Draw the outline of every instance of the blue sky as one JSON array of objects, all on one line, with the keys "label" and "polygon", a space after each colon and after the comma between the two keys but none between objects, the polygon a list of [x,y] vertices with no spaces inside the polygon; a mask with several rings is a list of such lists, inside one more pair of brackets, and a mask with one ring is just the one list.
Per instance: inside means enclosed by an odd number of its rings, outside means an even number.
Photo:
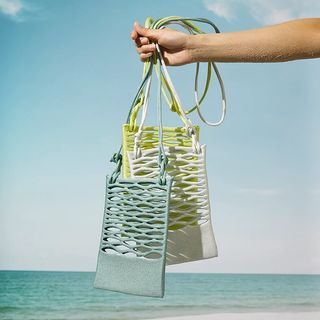
[{"label": "blue sky", "polygon": [[[0,269],[62,270],[95,270],[103,211],[105,175],[114,167],[108,160],[121,143],[121,128],[141,78],[142,67],[129,36],[134,21],[144,22],[147,15],[156,18],[172,15],[203,17],[212,20],[225,32],[254,28],[298,17],[320,16],[319,4],[311,0],[302,5],[295,1],[160,1],[31,1],[18,1],[0,0],[0,60],[1,164]],[[228,95],[228,111],[225,123],[221,127],[211,128],[201,124],[201,143],[207,144],[207,160],[214,228],[219,250],[219,258],[169,267],[166,271],[193,272],[230,272],[317,273],[320,267],[320,200],[320,153],[318,148],[320,133],[318,122],[320,115],[320,59],[273,64],[219,64]],[[185,106],[193,104],[193,88],[194,66],[169,68]],[[219,93],[216,82],[203,106],[204,114],[211,119],[219,115]],[[177,116],[166,109],[164,116],[165,125],[180,125]],[[154,123],[154,112],[150,111],[149,123]],[[201,123],[195,114],[192,122]]]}]

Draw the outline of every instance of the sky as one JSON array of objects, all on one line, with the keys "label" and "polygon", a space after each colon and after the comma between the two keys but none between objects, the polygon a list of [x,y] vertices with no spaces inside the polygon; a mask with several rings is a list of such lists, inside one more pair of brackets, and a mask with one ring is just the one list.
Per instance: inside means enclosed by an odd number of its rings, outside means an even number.
[{"label": "sky", "polygon": [[[108,160],[121,144],[121,128],[141,79],[142,66],[129,35],[134,21],[144,22],[147,16],[157,18],[173,15],[207,18],[215,22],[222,32],[238,31],[303,17],[320,16],[319,1],[277,0],[160,1],[46,0],[0,0],[0,139],[1,147],[0,170],[0,268],[20,270],[62,270],[95,271],[99,243],[104,203],[105,175],[115,168]],[[320,115],[320,59],[279,63],[218,63],[225,84],[228,102],[227,116],[223,125],[214,128],[205,126],[195,115],[191,115],[192,123],[201,125],[200,142],[207,145],[207,165],[213,225],[219,253],[217,258],[167,267],[168,272],[267,273],[320,273],[320,154],[319,147],[320,129],[318,122]],[[193,64],[181,67],[168,67],[185,107],[193,105],[193,82],[195,69]],[[220,111],[220,94],[215,80],[203,105],[203,112],[209,120],[217,119]],[[164,121],[167,126],[182,125],[177,115],[165,108]],[[151,102],[148,122],[155,124],[154,109]]]}]

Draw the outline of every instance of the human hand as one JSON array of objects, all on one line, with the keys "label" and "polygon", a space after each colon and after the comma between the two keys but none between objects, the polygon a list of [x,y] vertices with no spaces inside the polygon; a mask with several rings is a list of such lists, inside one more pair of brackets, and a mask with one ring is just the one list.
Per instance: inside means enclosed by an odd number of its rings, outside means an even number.
[{"label": "human hand", "polygon": [[151,57],[155,49],[155,42],[159,44],[162,55],[164,59],[166,65],[177,66],[189,63],[191,62],[191,55],[188,49],[188,42],[190,38],[190,35],[170,28],[160,29],[148,29],[143,27],[137,22],[135,22],[133,31],[131,33],[131,37],[137,47],[137,51],[140,56],[140,60],[144,62]]}]

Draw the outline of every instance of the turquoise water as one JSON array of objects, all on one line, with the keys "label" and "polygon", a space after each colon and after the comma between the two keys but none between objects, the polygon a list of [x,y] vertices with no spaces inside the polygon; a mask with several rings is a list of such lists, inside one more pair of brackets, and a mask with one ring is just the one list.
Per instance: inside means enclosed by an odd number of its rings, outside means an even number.
[{"label": "turquoise water", "polygon": [[0,319],[33,320],[44,319],[48,320],[69,319],[98,320],[137,319],[188,314],[235,312],[287,312],[320,311],[320,275],[267,275],[233,274],[183,274],[167,273],[166,278],[166,291],[165,298],[151,298],[128,295],[92,288],[94,273],[76,272],[42,272],[20,271],[0,271]]}]

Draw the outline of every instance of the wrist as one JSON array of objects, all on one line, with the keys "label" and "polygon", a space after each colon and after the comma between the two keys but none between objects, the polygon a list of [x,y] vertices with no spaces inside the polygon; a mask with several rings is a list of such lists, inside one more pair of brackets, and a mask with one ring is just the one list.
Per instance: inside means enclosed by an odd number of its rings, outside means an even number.
[{"label": "wrist", "polygon": [[203,34],[195,34],[193,35],[189,35],[188,40],[187,38],[187,43],[186,47],[188,52],[189,58],[189,63],[199,62],[203,62],[203,52],[206,46],[205,35]]},{"label": "wrist", "polygon": [[219,43],[222,41],[219,41],[219,34],[198,34],[194,35],[190,35],[188,39],[186,49],[187,47],[188,54],[190,58],[190,63],[199,62],[210,62],[215,60],[219,51]]}]

